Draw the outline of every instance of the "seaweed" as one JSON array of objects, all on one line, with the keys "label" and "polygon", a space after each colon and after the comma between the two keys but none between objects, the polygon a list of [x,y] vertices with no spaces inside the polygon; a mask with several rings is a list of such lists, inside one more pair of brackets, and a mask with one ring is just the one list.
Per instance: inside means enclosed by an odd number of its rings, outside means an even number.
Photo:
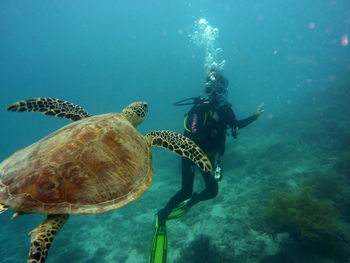
[{"label": "seaweed", "polygon": [[288,232],[293,237],[305,243],[322,240],[336,231],[337,231],[335,212],[329,202],[320,200],[315,197],[313,193],[313,188],[309,187],[304,187],[297,193],[287,193],[275,191],[272,192],[272,197],[266,209],[266,217],[278,232]]},{"label": "seaweed", "polygon": [[275,233],[287,232],[291,238],[297,241],[304,247],[322,254],[328,257],[332,257],[341,260],[349,256],[348,249],[343,240],[338,222],[338,216],[336,212],[333,208],[330,202],[318,199],[314,193],[314,189],[310,187],[304,187],[298,192],[294,193],[290,193],[275,191],[272,192],[272,197],[265,209],[264,218],[271,231]]}]

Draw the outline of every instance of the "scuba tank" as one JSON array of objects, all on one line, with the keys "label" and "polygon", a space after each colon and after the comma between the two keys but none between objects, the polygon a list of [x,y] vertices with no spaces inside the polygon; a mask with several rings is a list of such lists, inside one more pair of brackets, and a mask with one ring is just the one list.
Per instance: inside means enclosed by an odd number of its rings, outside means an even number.
[{"label": "scuba tank", "polygon": [[[174,106],[179,106],[194,105],[193,108],[200,105],[204,103],[208,103],[209,101],[209,99],[208,98],[204,98],[200,96],[196,97],[192,97],[181,100],[174,103]],[[200,125],[199,123],[200,119],[198,115],[199,114],[194,113],[192,116],[192,118],[191,122],[187,124],[187,119],[188,115],[185,115],[184,123],[184,127],[186,131],[191,133],[193,134],[197,133]]]},{"label": "scuba tank", "polygon": [[198,116],[199,115],[195,114],[194,113],[192,122],[191,127],[191,132],[193,133],[197,133],[198,129]]}]

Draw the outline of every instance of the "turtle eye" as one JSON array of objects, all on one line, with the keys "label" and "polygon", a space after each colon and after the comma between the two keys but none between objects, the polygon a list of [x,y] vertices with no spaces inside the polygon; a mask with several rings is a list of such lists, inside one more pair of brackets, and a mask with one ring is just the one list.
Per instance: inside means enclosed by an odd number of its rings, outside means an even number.
[{"label": "turtle eye", "polygon": [[145,113],[149,112],[148,111],[148,104],[147,103],[143,103],[143,108]]}]

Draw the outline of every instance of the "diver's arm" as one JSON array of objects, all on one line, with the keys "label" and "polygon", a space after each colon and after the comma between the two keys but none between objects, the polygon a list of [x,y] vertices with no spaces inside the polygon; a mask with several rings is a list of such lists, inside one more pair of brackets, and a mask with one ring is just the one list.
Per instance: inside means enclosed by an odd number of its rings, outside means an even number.
[{"label": "diver's arm", "polygon": [[264,112],[264,108],[265,104],[263,103],[259,105],[256,112],[251,116],[245,119],[241,120],[238,121],[238,128],[240,129],[245,127],[254,121],[257,120],[260,115]]},{"label": "diver's arm", "polygon": [[249,117],[238,121],[238,128],[241,129],[245,127],[257,119],[259,117],[255,114],[253,114],[253,115]]}]

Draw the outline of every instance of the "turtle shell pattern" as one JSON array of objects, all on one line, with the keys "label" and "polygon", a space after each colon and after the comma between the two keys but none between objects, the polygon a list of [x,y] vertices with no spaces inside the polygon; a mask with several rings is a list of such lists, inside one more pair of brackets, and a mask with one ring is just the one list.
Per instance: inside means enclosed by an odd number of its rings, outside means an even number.
[{"label": "turtle shell pattern", "polygon": [[69,124],[37,142],[15,153],[0,164],[0,202],[19,212],[53,214],[96,214],[119,208],[136,199],[150,186],[153,176],[152,158],[150,149],[142,135],[121,115],[116,113],[94,116]]}]

